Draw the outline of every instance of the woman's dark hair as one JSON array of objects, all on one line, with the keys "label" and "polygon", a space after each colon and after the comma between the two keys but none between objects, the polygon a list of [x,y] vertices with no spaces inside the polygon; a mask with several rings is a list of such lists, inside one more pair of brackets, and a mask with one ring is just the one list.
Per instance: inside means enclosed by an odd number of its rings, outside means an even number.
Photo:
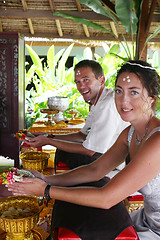
[{"label": "woman's dark hair", "polygon": [[143,86],[147,89],[148,93],[149,96],[154,98],[156,100],[159,94],[159,88],[160,88],[159,84],[160,78],[158,74],[154,68],[148,63],[140,60],[130,60],[122,65],[117,74],[115,85],[116,85],[119,75],[123,73],[124,72],[128,72],[136,74],[137,76],[140,80]]},{"label": "woman's dark hair", "polygon": [[77,69],[85,67],[85,68],[89,67],[93,70],[92,71],[97,79],[99,79],[97,78],[104,75],[103,70],[100,64],[97,62],[93,60],[83,60],[81,61],[77,64],[75,66],[74,70],[78,70]]}]

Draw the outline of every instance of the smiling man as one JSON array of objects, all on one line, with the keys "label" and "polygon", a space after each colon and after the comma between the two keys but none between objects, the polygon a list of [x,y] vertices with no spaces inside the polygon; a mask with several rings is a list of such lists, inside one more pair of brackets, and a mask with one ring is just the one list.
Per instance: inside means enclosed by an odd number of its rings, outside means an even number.
[{"label": "smiling man", "polygon": [[123,129],[127,127],[130,124],[123,121],[118,113],[115,105],[114,94],[113,89],[109,89],[105,87],[105,79],[102,68],[100,64],[93,60],[83,60],[78,63],[75,67],[75,83],[79,92],[80,92],[84,99],[90,106],[90,111],[87,118],[84,126],[80,132],[71,134],[54,136],[54,138],[48,138],[43,136],[39,136],[35,138],[29,140],[29,144],[33,147],[40,147],[46,145],[51,145],[57,148],[55,159],[55,163],[61,161],[67,164],[70,169],[83,165],[88,164],[95,160],[108,150],[116,140],[119,135]]}]

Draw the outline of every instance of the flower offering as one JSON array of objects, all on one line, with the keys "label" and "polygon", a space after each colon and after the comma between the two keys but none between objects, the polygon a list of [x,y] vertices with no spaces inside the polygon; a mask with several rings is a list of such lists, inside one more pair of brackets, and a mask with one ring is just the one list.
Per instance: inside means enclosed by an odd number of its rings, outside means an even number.
[{"label": "flower offering", "polygon": [[2,173],[0,173],[0,184],[9,184],[14,182],[18,180],[22,175],[19,175],[17,172],[18,169],[16,168],[9,168],[9,170],[7,170]]},{"label": "flower offering", "polygon": [[15,135],[16,138],[20,140],[24,140],[26,138],[28,131],[27,129],[21,129],[23,130],[19,130]]}]

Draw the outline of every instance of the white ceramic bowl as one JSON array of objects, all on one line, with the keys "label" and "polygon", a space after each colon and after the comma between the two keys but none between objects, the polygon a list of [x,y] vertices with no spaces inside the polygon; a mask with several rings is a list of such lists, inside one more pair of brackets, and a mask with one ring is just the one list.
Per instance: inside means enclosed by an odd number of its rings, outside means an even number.
[{"label": "white ceramic bowl", "polygon": [[67,97],[63,97],[56,96],[52,97],[49,97],[47,103],[49,109],[54,110],[58,110],[62,112],[68,109],[69,105],[69,98]]}]

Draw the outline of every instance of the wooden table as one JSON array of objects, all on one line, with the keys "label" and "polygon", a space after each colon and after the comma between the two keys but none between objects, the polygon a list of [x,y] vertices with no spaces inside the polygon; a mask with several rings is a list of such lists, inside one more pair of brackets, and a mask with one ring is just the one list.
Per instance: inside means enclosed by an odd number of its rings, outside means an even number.
[{"label": "wooden table", "polygon": [[[56,128],[58,127],[56,126],[49,126],[45,124],[46,120],[46,119],[41,120],[41,118],[33,123],[31,127],[28,131],[32,133],[44,132],[44,133],[56,135],[64,134],[75,133],[80,131],[84,125],[84,122],[80,124],[73,125],[69,124],[61,124],[67,127]],[[46,152],[50,154],[50,158],[48,161],[48,166],[54,168],[54,159],[56,148],[51,149],[49,148],[48,150],[45,146],[44,149],[42,147],[42,151]],[[26,146],[26,144],[22,144],[21,147],[21,152],[32,151],[41,151],[36,148],[30,147],[28,146],[30,145]]]},{"label": "wooden table", "polygon": [[45,133],[57,135],[62,134],[66,134],[78,132],[81,130],[84,125],[84,122],[80,124],[71,125],[69,124],[63,123],[65,124],[58,123],[55,125],[54,126],[50,125],[46,125],[45,122],[46,122],[45,119],[43,120],[38,120],[32,124],[31,128],[28,131],[32,133],[43,132]]}]

